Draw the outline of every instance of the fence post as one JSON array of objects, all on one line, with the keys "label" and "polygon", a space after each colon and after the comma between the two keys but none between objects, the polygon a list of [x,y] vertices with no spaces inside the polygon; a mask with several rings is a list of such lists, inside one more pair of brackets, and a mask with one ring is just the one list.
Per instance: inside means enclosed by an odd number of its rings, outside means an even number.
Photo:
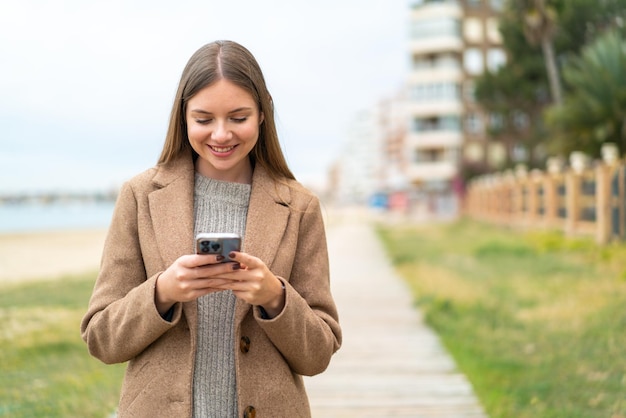
[{"label": "fence post", "polygon": [[505,197],[504,202],[505,205],[503,209],[505,215],[503,219],[504,224],[510,225],[514,222],[515,202],[515,179],[511,172],[505,172],[502,176],[503,187],[502,194]]},{"label": "fence post", "polygon": [[624,215],[626,203],[626,192],[625,181],[626,165],[622,164],[617,168],[617,187],[615,199],[617,199],[617,207],[616,212],[618,228],[618,235],[620,239],[624,239],[624,229],[626,225],[624,225]]},{"label": "fence post", "polygon": [[556,222],[557,212],[556,185],[555,187],[554,174],[548,173],[543,176],[544,202],[544,215],[545,225],[550,228],[552,228]]},{"label": "fence post", "polygon": [[528,212],[526,216],[527,221],[528,225],[537,225],[538,206],[539,208],[538,195],[538,187],[532,172],[526,181],[527,187],[528,207]]},{"label": "fence post", "polygon": [[576,231],[577,224],[580,217],[579,201],[581,177],[578,173],[573,170],[567,170],[565,182],[566,190],[566,212],[565,233],[572,236]]},{"label": "fence post", "polygon": [[606,244],[610,238],[611,221],[610,212],[610,191],[611,167],[604,164],[599,164],[595,170],[596,192],[596,242],[599,244]]}]

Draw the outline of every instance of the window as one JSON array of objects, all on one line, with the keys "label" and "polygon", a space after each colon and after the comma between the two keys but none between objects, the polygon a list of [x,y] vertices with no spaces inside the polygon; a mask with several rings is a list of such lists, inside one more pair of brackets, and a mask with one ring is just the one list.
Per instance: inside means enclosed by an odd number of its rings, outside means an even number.
[{"label": "window", "polygon": [[445,53],[437,56],[436,61],[436,68],[460,68],[460,61],[459,56],[449,53]]},{"label": "window", "polygon": [[472,112],[466,116],[465,121],[465,126],[466,132],[470,134],[475,135],[483,133],[483,122],[479,114]]},{"label": "window", "polygon": [[489,2],[491,7],[494,11],[499,12],[503,10],[504,6],[504,0],[490,0],[490,2]]},{"label": "window", "polygon": [[464,99],[470,102],[475,102],[476,100],[475,90],[476,90],[474,82],[470,80],[466,81],[465,82],[463,88],[463,95]]},{"label": "window", "polygon": [[438,69],[447,68],[456,69],[461,67],[460,62],[459,56],[451,53],[444,53],[442,54],[433,55],[427,56],[421,56],[417,55],[413,57],[413,69],[418,70]]},{"label": "window", "polygon": [[490,166],[495,167],[499,167],[503,165],[506,161],[506,149],[504,145],[500,143],[493,143],[489,145],[488,156],[488,162]]},{"label": "window", "polygon": [[529,117],[523,112],[519,111],[515,111],[513,115],[513,124],[518,130],[522,130],[526,129],[529,125]]},{"label": "window", "polygon": [[460,88],[458,84],[454,83],[432,83],[430,84],[420,84],[413,87],[411,91],[411,99],[417,102],[422,102],[446,100],[456,100],[460,98]]},{"label": "window", "polygon": [[482,21],[477,18],[466,18],[464,22],[464,36],[467,41],[474,43],[478,43],[482,42],[484,38]]},{"label": "window", "polygon": [[480,49],[476,48],[468,48],[464,53],[464,66],[466,71],[471,75],[479,75],[483,73],[484,69],[483,59],[483,55]]},{"label": "window", "polygon": [[512,149],[512,153],[511,158],[514,162],[525,162],[527,159],[527,151],[525,147],[520,144],[515,144]]},{"label": "window", "polygon": [[489,116],[489,128],[492,133],[496,133],[501,132],[504,127],[504,117],[499,113],[491,113]]},{"label": "window", "polygon": [[499,21],[495,18],[488,18],[486,22],[486,36],[489,41],[496,44],[502,44],[502,38],[499,27]]},{"label": "window", "polygon": [[422,118],[415,118],[413,121],[412,132],[452,131],[460,132],[460,124],[459,117],[455,115],[447,115],[442,117]]},{"label": "window", "polygon": [[445,36],[449,36],[460,37],[460,22],[458,19],[448,18],[437,18],[439,19],[421,20],[412,22],[411,29],[411,35],[412,39],[422,39]]},{"label": "window", "polygon": [[427,69],[432,68],[433,64],[433,63],[432,59],[427,58],[423,57],[415,56],[413,58],[413,69],[416,70]]},{"label": "window", "polygon": [[484,152],[482,146],[476,143],[470,143],[465,146],[464,151],[464,156],[467,161],[475,163],[483,161],[484,156]]},{"label": "window", "polygon": [[412,4],[412,8],[417,8],[421,7],[425,4],[441,3],[454,4],[458,4],[458,0],[414,0]]},{"label": "window", "polygon": [[506,64],[506,55],[503,49],[497,48],[490,48],[487,52],[487,67],[491,72],[495,72],[499,69]]},{"label": "window", "polygon": [[416,150],[415,155],[415,163],[425,163],[438,162],[444,160],[445,154],[445,148],[427,148],[425,149],[420,149]]}]

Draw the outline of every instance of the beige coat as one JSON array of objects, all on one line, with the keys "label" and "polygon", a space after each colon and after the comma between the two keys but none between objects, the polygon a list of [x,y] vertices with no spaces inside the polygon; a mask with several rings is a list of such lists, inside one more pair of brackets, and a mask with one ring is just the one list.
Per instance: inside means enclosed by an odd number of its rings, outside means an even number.
[{"label": "beige coat", "polygon": [[[135,177],[122,187],[104,248],[101,268],[87,312],[81,324],[81,332],[91,354],[106,363],[128,362],[118,412],[120,417],[190,417],[192,412],[192,384],[196,345],[197,307],[196,301],[176,304],[172,322],[164,321],[155,308],[154,295],[156,277],[180,256],[193,252],[194,209],[193,205],[194,169],[191,157],[184,157],[165,166],[153,168]],[[337,311],[329,289],[329,270],[324,227],[318,199],[297,183],[275,184],[261,167],[254,171],[243,250],[263,260],[275,274],[286,282],[286,302],[283,312],[271,320],[262,320],[259,309],[237,299],[235,317],[235,348],[239,417],[309,417],[310,410],[301,375],[315,375],[326,369],[333,354],[342,343]]]}]

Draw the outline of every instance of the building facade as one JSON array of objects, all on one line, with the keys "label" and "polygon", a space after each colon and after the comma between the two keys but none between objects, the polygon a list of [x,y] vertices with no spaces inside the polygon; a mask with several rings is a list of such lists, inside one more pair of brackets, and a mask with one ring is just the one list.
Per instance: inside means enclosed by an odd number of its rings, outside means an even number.
[{"label": "building facade", "polygon": [[450,218],[458,215],[466,170],[496,168],[506,160],[506,147],[488,137],[487,128],[498,123],[497,118],[483,112],[474,97],[474,79],[487,71],[494,71],[507,61],[498,27],[498,15],[502,11],[504,0],[417,0],[410,6],[409,25],[409,74],[403,90],[355,116],[349,130],[342,156],[329,172],[329,198],[339,204],[368,204],[406,213],[419,218]]},{"label": "building facade", "polygon": [[345,143],[339,159],[331,171],[330,196],[335,204],[342,205],[350,205],[354,204],[367,205],[372,196],[376,194],[381,188],[381,176],[383,160],[381,156],[383,145],[380,125],[377,123],[378,117],[376,108],[362,110],[356,114],[349,125]]},{"label": "building facade", "polygon": [[455,215],[463,176],[462,170],[468,166],[497,164],[504,156],[500,147],[487,141],[486,125],[495,122],[482,112],[474,99],[474,78],[489,70],[495,70],[507,60],[502,48],[497,18],[503,6],[503,0],[425,0],[416,2],[411,6],[410,25],[410,72],[407,89],[407,103],[408,129],[404,143],[405,171],[414,202],[422,202],[433,215]]}]

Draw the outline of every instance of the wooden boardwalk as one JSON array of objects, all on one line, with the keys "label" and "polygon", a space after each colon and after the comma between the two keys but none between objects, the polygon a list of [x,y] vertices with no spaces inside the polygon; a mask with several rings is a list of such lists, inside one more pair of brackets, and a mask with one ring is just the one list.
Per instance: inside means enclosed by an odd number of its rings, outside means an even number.
[{"label": "wooden boardwalk", "polygon": [[333,291],[337,303],[344,336],[343,346],[333,359],[328,370],[321,375],[305,379],[314,418],[384,417],[408,417],[485,418],[485,414],[465,376],[458,372],[452,359],[442,347],[438,338],[423,322],[419,312],[413,307],[409,290],[393,271],[371,226],[357,218],[332,223],[328,230],[328,235]]}]

